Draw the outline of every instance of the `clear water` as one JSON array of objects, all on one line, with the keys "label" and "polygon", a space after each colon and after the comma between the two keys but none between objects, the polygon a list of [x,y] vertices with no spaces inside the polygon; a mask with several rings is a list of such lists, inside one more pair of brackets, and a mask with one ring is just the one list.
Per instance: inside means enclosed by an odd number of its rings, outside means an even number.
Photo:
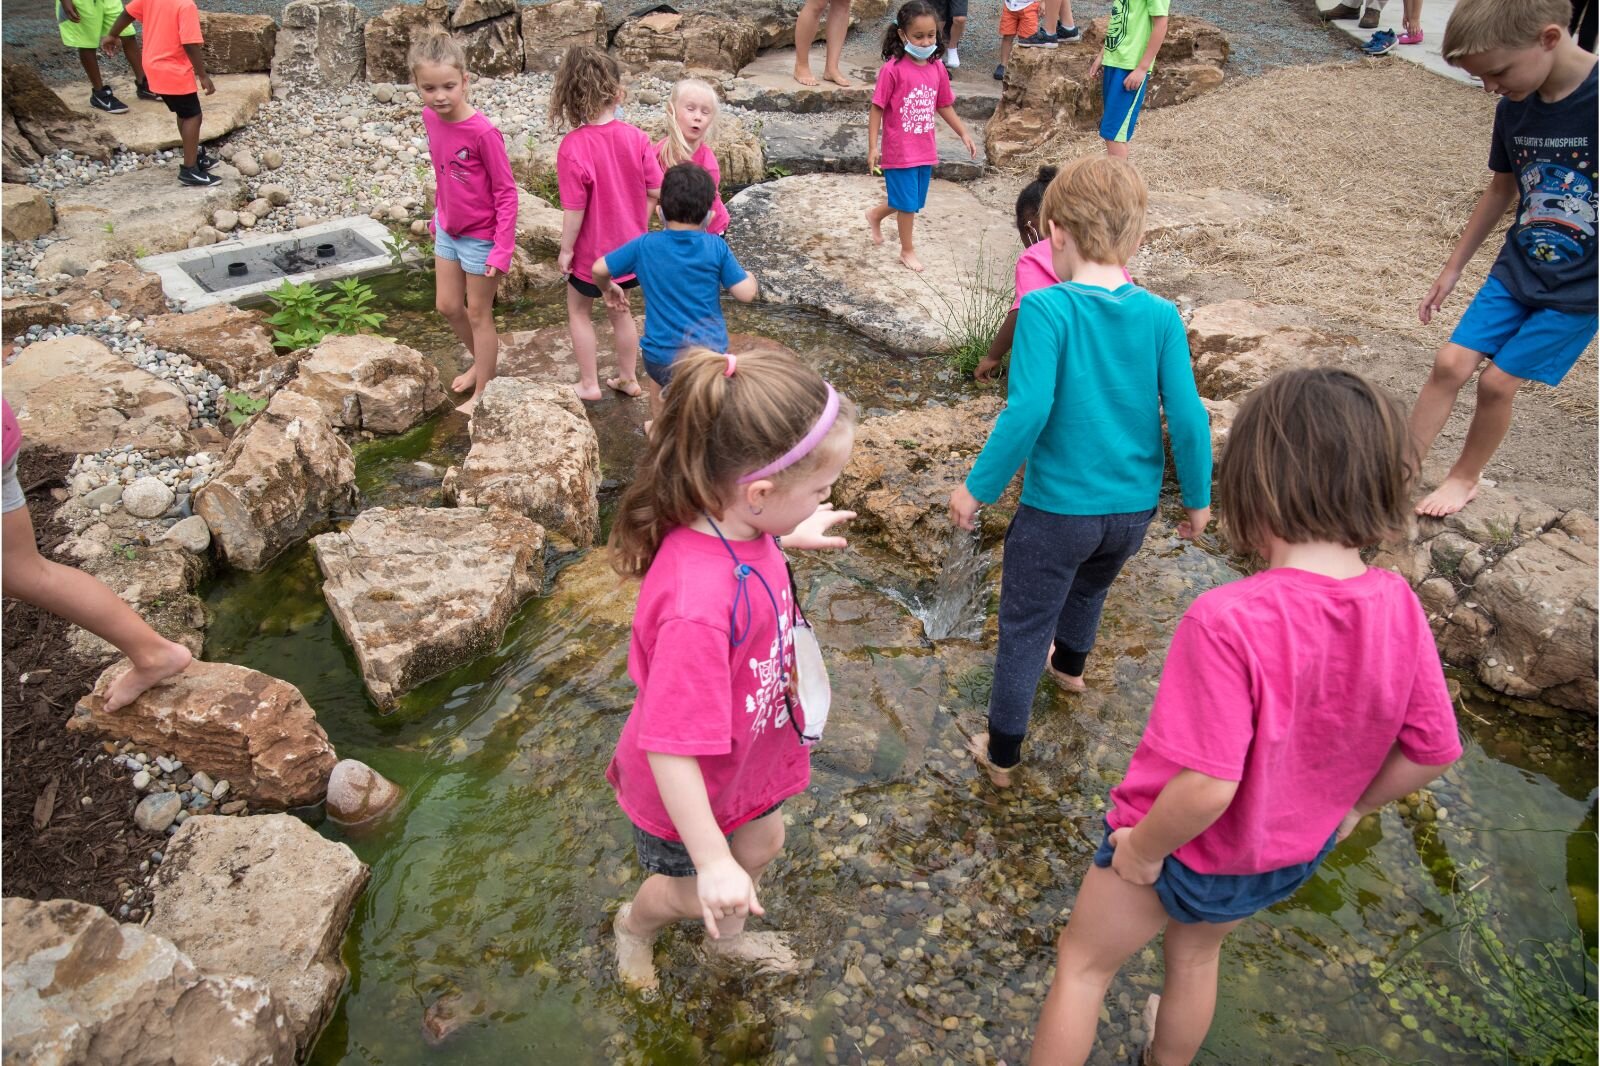
[{"label": "clear water", "polygon": [[[762,888],[772,925],[792,931],[814,966],[791,980],[706,975],[695,963],[689,931],[666,933],[658,951],[666,996],[645,1005],[623,996],[609,974],[609,916],[638,883],[628,828],[601,776],[632,698],[625,662],[630,598],[595,552],[556,560],[549,592],[521,610],[496,653],[418,688],[385,717],[365,699],[351,652],[325,608],[310,552],[294,550],[263,575],[231,575],[211,587],[208,657],[247,664],[299,684],[342,756],[362,758],[408,790],[399,816],[368,836],[321,830],[349,844],[374,870],[345,942],[351,989],[312,1056],[315,1064],[493,1062],[1021,1062],[1052,969],[1054,939],[1099,833],[1100,812],[1140,733],[1172,627],[1195,594],[1239,575],[1231,561],[1175,537],[1170,499],[1110,600],[1083,697],[1041,685],[1025,780],[1005,796],[980,781],[962,751],[965,735],[981,728],[993,654],[981,640],[932,640],[903,604],[929,594],[871,545],[799,562],[799,583],[829,653],[836,705],[808,793],[785,804],[789,846]],[[1468,754],[1434,790],[1448,818],[1427,826],[1389,810],[1358,833],[1299,895],[1244,926],[1226,947],[1218,1017],[1200,1062],[1512,1062],[1458,1028],[1466,1007],[1428,1010],[1422,991],[1442,986],[1501,1022],[1519,1011],[1493,1003],[1504,974],[1472,981],[1457,962],[1461,900],[1480,901],[1503,942],[1595,942],[1595,740],[1592,725],[1533,718],[1469,695],[1461,707]],[[895,359],[820,316],[760,307],[735,311],[733,329],[772,335],[801,351],[870,408],[947,401],[964,391],[935,359]],[[437,477],[466,447],[463,420],[447,416],[409,434],[358,449],[358,477],[367,505],[437,502]],[[1160,977],[1157,952],[1135,957],[1113,988],[1096,1063],[1132,1062],[1139,1008]],[[453,343],[427,316],[401,313],[385,327],[448,363]],[[558,310],[526,307],[506,315],[506,330],[559,321]],[[603,448],[608,478],[623,480],[634,447]],[[1593,973],[1582,952],[1559,962],[1562,980]],[[989,601],[998,572],[973,581],[974,603]],[[602,435],[633,432],[629,421],[597,416]]]}]

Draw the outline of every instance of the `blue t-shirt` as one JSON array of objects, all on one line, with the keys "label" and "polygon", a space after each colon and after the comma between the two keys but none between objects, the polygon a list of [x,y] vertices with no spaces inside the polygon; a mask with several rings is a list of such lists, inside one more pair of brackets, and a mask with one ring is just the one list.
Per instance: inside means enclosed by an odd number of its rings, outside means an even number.
[{"label": "blue t-shirt", "polygon": [[1491,272],[1519,302],[1531,307],[1593,315],[1596,311],[1596,183],[1600,173],[1596,155],[1597,75],[1593,65],[1583,83],[1565,98],[1550,104],[1541,100],[1536,91],[1520,102],[1502,97],[1496,109],[1489,165],[1495,172],[1515,174],[1520,197],[1517,214]]},{"label": "blue t-shirt", "polygon": [[967,479],[967,488],[980,502],[994,502],[1025,461],[1023,504],[1062,516],[1139,512],[1157,505],[1165,463],[1162,423],[1164,413],[1185,508],[1210,506],[1212,460],[1208,414],[1196,391],[1185,327],[1175,305],[1130,283],[1113,290],[1067,281],[1023,296],[1011,356],[1007,401]]},{"label": "blue t-shirt", "polygon": [[646,301],[645,329],[640,344],[647,362],[669,365],[685,347],[701,345],[718,352],[725,351],[729,340],[720,305],[721,289],[740,283],[747,275],[722,238],[698,230],[668,230],[646,233],[605,256],[606,267],[614,277],[637,275]]}]

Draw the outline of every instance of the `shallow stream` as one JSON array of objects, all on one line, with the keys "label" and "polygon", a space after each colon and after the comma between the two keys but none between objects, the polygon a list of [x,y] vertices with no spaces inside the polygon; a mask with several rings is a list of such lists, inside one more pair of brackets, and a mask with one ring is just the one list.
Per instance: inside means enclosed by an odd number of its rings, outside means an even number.
[{"label": "shallow stream", "polygon": [[[313,1063],[995,1062],[1021,1063],[1054,961],[1053,942],[1099,833],[1100,813],[1140,734],[1174,623],[1197,593],[1240,576],[1237,560],[1175,538],[1172,500],[1112,593],[1084,696],[1041,685],[1024,781],[1007,795],[988,787],[963,754],[964,735],[982,728],[993,650],[982,641],[928,640],[919,617],[942,615],[933,580],[917,585],[870,545],[797,562],[804,601],[830,653],[836,705],[808,793],[785,803],[788,849],[762,886],[769,926],[792,931],[813,968],[789,980],[703,973],[689,931],[666,933],[658,950],[665,996],[650,1004],[626,998],[611,975],[609,916],[638,883],[629,830],[602,776],[633,695],[624,667],[632,593],[614,580],[599,551],[552,559],[547,592],[518,613],[498,651],[413,690],[385,717],[365,697],[353,655],[325,606],[313,557],[301,547],[260,575],[229,574],[211,586],[207,657],[249,665],[299,685],[342,757],[362,758],[408,791],[403,808],[379,830],[357,836],[325,823],[322,833],[348,843],[374,871],[345,943],[351,989],[315,1051]],[[1218,1018],[1199,1061],[1217,1063],[1512,1062],[1485,1033],[1528,1015],[1528,999],[1591,978],[1595,928],[1595,738],[1592,723],[1531,717],[1469,694],[1458,706],[1468,754],[1414,811],[1370,818],[1297,897],[1246,924],[1225,948]],[[895,357],[822,315],[760,306],[729,309],[730,329],[773,336],[801,352],[870,412],[952,400],[972,391],[934,358]],[[357,447],[358,482],[367,506],[437,503],[443,469],[466,454],[466,421],[452,413],[405,435]],[[1113,985],[1095,1063],[1133,1062],[1143,1001],[1159,983],[1159,953],[1147,949]],[[456,347],[415,280],[390,284],[391,332],[449,367]],[[594,410],[610,497],[631,471],[643,405],[604,401]],[[1518,968],[1493,965],[1476,931],[1530,961],[1541,944],[1554,952],[1551,975],[1519,992]],[[507,313],[502,331],[561,323],[563,308],[534,304]]]}]

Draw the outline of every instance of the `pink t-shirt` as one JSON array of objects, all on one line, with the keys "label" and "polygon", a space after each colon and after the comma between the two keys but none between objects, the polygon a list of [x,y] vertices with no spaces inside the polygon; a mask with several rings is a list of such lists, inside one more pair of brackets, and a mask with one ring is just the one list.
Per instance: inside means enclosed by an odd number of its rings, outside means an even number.
[{"label": "pink t-shirt", "polygon": [[0,441],[0,461],[9,462],[18,452],[22,439],[20,427],[8,403],[0,398]]},{"label": "pink t-shirt", "polygon": [[919,63],[907,56],[884,63],[878,72],[871,103],[883,110],[881,166],[889,170],[934,165],[938,160],[935,126],[937,110],[955,103],[948,72],[942,62]]},{"label": "pink t-shirt", "polygon": [[[1019,258],[1016,268],[1015,283],[1015,298],[1011,310],[1018,310],[1023,296],[1030,292],[1057,284],[1062,280],[1057,276],[1053,260],[1053,249],[1047,238],[1029,246]],[[1122,272],[1125,280],[1131,283],[1131,276],[1125,268]]]},{"label": "pink t-shirt", "polygon": [[[711,176],[714,189],[714,199],[712,207],[712,218],[706,228],[707,232],[719,235],[725,233],[729,225],[730,217],[720,194],[720,168],[714,152],[706,142],[702,141],[697,147],[689,161],[703,168]],[[655,145],[659,156],[662,147],[666,142],[665,138]]]},{"label": "pink t-shirt", "polygon": [[431,228],[441,228],[451,236],[492,240],[494,245],[486,262],[503,273],[508,270],[513,256],[518,205],[517,184],[509,163],[502,133],[479,111],[458,122],[444,121],[432,108],[424,108],[423,118],[436,185],[436,208]]},{"label": "pink t-shirt", "polygon": [[[586,124],[571,131],[561,140],[557,157],[557,175],[562,209],[586,212],[574,246],[572,274],[580,280],[593,284],[592,267],[596,259],[646,232],[649,218],[648,193],[661,187],[662,173],[653,144],[640,129],[616,119],[599,125]],[[613,279],[621,283],[632,276]]]},{"label": "pink t-shirt", "polygon": [[1254,874],[1307,862],[1316,856],[1370,782],[1396,742],[1406,758],[1423,765],[1444,765],[1461,756],[1462,748],[1438,653],[1421,606],[1402,576],[1375,567],[1348,581],[1281,567],[1206,592],[1191,605],[1176,629],[1146,730],[1122,782],[1112,790],[1111,827],[1133,827],[1147,814],[1164,785],[1183,768],[1240,784],[1234,799],[1220,819],[1173,855],[1199,874]]},{"label": "pink t-shirt", "polygon": [[748,616],[741,598],[737,618],[742,640],[735,647],[730,631],[737,590],[734,562],[719,538],[681,526],[668,533],[642,583],[632,628],[628,670],[639,691],[607,773],[621,807],[635,825],[667,840],[681,840],[661,800],[646,753],[697,756],[717,825],[726,833],[764,813],[780,801],[803,791],[809,783],[809,755],[790,721],[782,690],[783,661],[793,670],[789,581],[782,553],[770,537],[731,543],[740,560],[763,576],[778,604],[778,617],[757,575],[747,577]]}]

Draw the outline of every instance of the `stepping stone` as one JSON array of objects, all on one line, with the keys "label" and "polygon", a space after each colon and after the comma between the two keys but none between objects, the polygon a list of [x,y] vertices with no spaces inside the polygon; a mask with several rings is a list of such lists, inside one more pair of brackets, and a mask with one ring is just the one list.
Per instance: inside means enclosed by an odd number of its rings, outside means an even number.
[{"label": "stepping stone", "polygon": [[[181,142],[176,121],[163,101],[140,101],[134,94],[129,79],[123,78],[116,87],[118,96],[130,108],[126,114],[112,115],[91,108],[87,92],[69,92],[63,98],[70,108],[92,118],[98,126],[111,133],[126,150],[143,154],[179,147]],[[201,136],[204,141],[214,140],[250,122],[271,96],[268,74],[214,75],[215,94],[200,96],[203,112]]]}]

